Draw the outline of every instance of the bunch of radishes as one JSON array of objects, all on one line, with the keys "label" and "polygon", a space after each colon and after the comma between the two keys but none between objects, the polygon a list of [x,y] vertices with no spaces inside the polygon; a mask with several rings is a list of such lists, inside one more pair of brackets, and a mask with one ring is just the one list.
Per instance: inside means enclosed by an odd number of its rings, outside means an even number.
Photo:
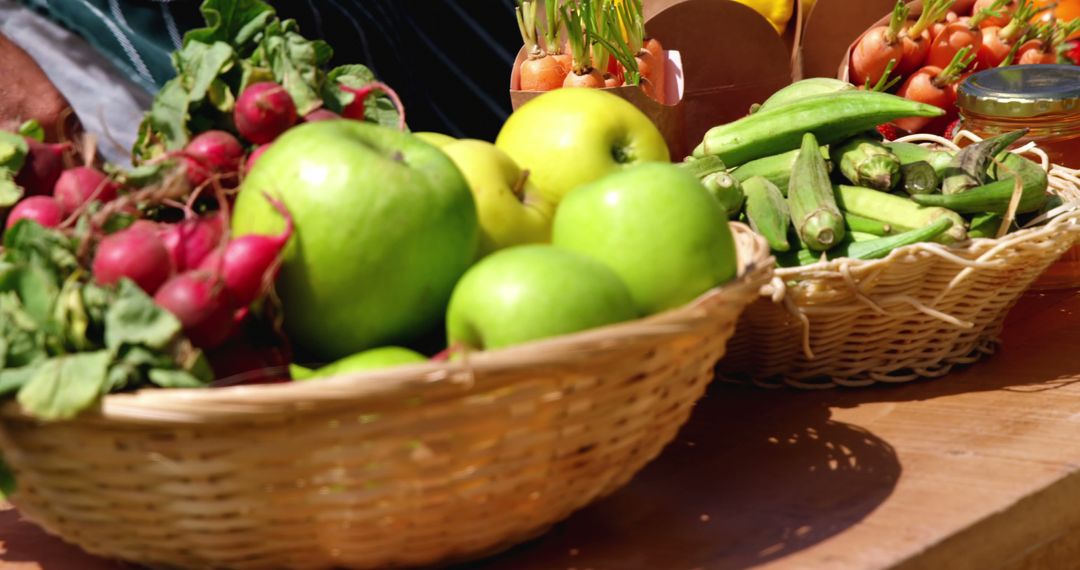
[{"label": "bunch of radishes", "polygon": [[1080,19],[1063,22],[1043,12],[1053,7],[1042,0],[976,0],[970,14],[962,15],[953,9],[956,0],[926,0],[919,18],[910,21],[904,0],[898,0],[888,24],[869,29],[855,45],[850,56],[849,75],[853,83],[870,85],[897,84],[896,93],[907,98],[943,108],[948,113],[943,117],[934,119],[920,118],[903,119],[883,130],[886,136],[898,134],[893,127],[909,132],[925,132],[941,134],[949,130],[957,115],[956,102],[958,85],[968,76],[976,71],[1004,65],[1066,62],[1063,48],[1069,37],[1080,29]]}]

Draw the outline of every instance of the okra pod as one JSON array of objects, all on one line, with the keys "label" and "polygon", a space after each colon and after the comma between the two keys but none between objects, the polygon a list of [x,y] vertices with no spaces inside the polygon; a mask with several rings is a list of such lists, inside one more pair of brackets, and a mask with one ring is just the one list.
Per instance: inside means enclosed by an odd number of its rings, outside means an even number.
[{"label": "okra pod", "polygon": [[843,214],[846,226],[849,232],[856,232],[870,234],[880,237],[894,234],[898,232],[891,224],[849,212],[844,211]]},{"label": "okra pod", "polygon": [[[1049,196],[1047,193],[1048,183],[1047,175],[1041,166],[1013,153],[1008,153],[1002,161],[1005,167],[1013,171],[1013,174],[990,183],[955,194],[941,195],[936,194],[913,196],[913,200],[922,205],[944,207],[960,213],[1005,213],[1012,199],[1016,185],[1016,178],[1019,177],[1021,185],[1021,195],[1016,212],[1020,214],[1036,211],[1042,208]],[[995,168],[999,174],[1006,174],[1005,169]]]},{"label": "okra pod", "polygon": [[[936,241],[955,224],[951,218],[939,218],[926,227],[906,231],[895,235],[865,240],[847,239],[835,248],[826,253],[825,257],[829,260],[844,258],[870,260],[886,257],[890,252],[901,247],[918,243]],[[807,249],[800,249],[776,256],[778,265],[785,267],[808,265],[821,261],[823,254]]]},{"label": "okra pod", "polygon": [[[796,149],[791,151],[750,161],[736,168],[731,172],[741,183],[754,176],[761,176],[772,182],[786,197],[793,166],[800,150]],[[824,158],[829,159],[829,146],[822,146],[820,150]],[[830,173],[834,165],[829,161],[826,165]]]},{"label": "okra pod", "polygon": [[888,142],[884,145],[897,156],[903,165],[911,164],[917,162],[926,162],[930,164],[940,179],[953,160],[954,154],[948,151],[929,148],[925,146],[906,142]]},{"label": "okra pod", "polygon": [[880,124],[904,117],[937,117],[945,112],[940,108],[888,94],[862,90],[850,90],[804,98],[769,110],[762,110],[730,123],[712,128],[706,134],[702,142],[692,153],[696,156],[714,155],[720,157],[729,166],[734,167],[755,159],[788,151],[799,147],[803,134],[812,132],[821,144],[835,143],[858,133],[869,130]]},{"label": "okra pod", "polygon": [[927,161],[918,161],[912,163],[901,165],[900,169],[903,188],[906,193],[910,195],[929,194],[939,191],[939,178],[934,169]]},{"label": "okra pod", "polygon": [[763,177],[755,176],[742,183],[742,188],[746,199],[745,212],[750,225],[754,231],[764,237],[772,250],[778,252],[785,252],[789,250],[788,231],[791,224],[789,208],[785,198],[776,186]]},{"label": "okra pod", "polygon": [[936,195],[924,195],[916,196],[911,199],[867,188],[843,185],[838,185],[835,189],[837,202],[845,212],[889,223],[897,231],[905,231],[926,227],[942,217],[950,218],[953,223],[948,230],[936,238],[943,243],[952,243],[967,239],[963,218],[957,212],[941,207],[924,207],[912,200],[925,197],[940,197]]},{"label": "okra pod", "polygon": [[745,198],[740,182],[727,172],[721,171],[706,176],[702,181],[703,185],[720,204],[725,211],[729,219],[733,219],[738,216],[743,206]]},{"label": "okra pod", "polygon": [[814,250],[826,250],[842,240],[845,234],[844,222],[834,196],[825,161],[821,155],[818,142],[812,133],[807,133],[803,136],[801,148],[794,165],[789,185],[788,198],[791,217],[797,233],[801,240]]},{"label": "okra pod", "polygon": [[852,184],[887,191],[891,190],[900,181],[900,160],[881,142],[864,135],[858,135],[841,144],[833,146],[831,152],[832,161],[839,166],[839,170]]},{"label": "okra pod", "polygon": [[994,157],[999,154],[1027,133],[1029,129],[1021,129],[1000,135],[969,145],[958,152],[943,175],[942,190],[943,194],[956,194],[991,182],[988,171]]}]

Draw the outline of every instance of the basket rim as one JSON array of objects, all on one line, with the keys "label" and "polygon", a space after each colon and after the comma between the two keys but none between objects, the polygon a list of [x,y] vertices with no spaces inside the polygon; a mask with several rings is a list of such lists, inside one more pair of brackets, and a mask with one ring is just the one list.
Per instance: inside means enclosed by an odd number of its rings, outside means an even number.
[{"label": "basket rim", "polygon": [[[309,381],[186,389],[146,389],[103,396],[98,406],[71,419],[55,423],[78,424],[98,423],[142,425],[244,422],[269,417],[281,419],[283,412],[296,413],[322,411],[334,406],[349,407],[370,404],[372,411],[383,411],[401,406],[400,402],[412,396],[439,399],[462,397],[482,383],[484,391],[502,387],[498,382],[485,382],[491,374],[476,377],[476,372],[487,373],[537,367],[572,367],[588,357],[610,358],[612,353],[644,349],[664,340],[682,337],[710,324],[716,311],[729,304],[738,304],[740,311],[759,297],[760,290],[770,281],[776,263],[765,241],[743,223],[729,222],[736,246],[737,277],[707,291],[685,305],[642,318],[499,349],[473,353],[458,361],[433,361],[338,375]],[[0,405],[0,415],[10,419],[35,422],[41,421],[26,413],[16,401],[10,400]],[[192,413],[201,404],[210,407],[203,413]]]}]

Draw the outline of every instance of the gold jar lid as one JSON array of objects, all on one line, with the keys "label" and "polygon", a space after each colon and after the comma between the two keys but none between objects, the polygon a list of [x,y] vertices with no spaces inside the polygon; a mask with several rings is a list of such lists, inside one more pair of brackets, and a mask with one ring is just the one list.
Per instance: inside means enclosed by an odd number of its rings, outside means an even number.
[{"label": "gold jar lid", "polygon": [[968,77],[959,87],[957,102],[961,113],[1014,118],[1025,118],[1076,113],[1080,113],[1080,66],[1064,65],[1017,65],[981,71]]}]

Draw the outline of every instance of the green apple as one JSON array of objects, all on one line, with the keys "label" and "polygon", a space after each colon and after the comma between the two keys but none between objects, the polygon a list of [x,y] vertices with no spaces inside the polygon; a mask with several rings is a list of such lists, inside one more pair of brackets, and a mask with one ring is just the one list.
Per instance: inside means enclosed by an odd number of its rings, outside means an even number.
[{"label": "green apple", "polygon": [[284,222],[262,193],[278,195],[294,217],[296,231],[285,250],[276,288],[283,304],[285,331],[304,358],[327,362],[376,346],[404,343],[438,327],[455,283],[474,260],[479,236],[476,209],[469,187],[453,162],[442,151],[410,134],[358,121],[333,120],[301,124],[280,136],[247,175],[237,196],[232,225],[234,235],[279,233]]},{"label": "green apple", "polygon": [[616,274],[602,264],[582,255],[548,245],[525,245],[499,251],[482,260],[468,271],[455,288],[446,317],[448,342],[476,349],[494,349],[533,340],[565,334],[636,318],[638,314],[626,286]]},{"label": "green apple", "polygon": [[669,162],[669,149],[662,135],[646,115],[621,97],[595,89],[558,89],[540,95],[513,112],[497,136],[496,145],[507,153],[521,167],[530,171],[533,179],[547,201],[558,204],[569,191],[632,164],[654,161]]},{"label": "green apple", "polygon": [[650,314],[684,304],[711,288],[734,277],[737,269],[734,240],[722,208],[695,176],[674,165],[655,163],[629,168],[572,191],[559,206],[554,222],[552,244],[595,258],[610,267],[627,283],[639,311]]},{"label": "green apple", "polygon": [[432,145],[440,148],[459,140],[445,134],[434,132],[414,132],[414,136]]},{"label": "green apple", "polygon": [[476,203],[481,231],[479,255],[484,256],[494,251],[515,245],[549,242],[554,206],[541,198],[530,178],[528,171],[524,171],[505,153],[491,143],[479,140],[465,139],[447,145],[441,148],[454,162],[465,177],[472,191]]},{"label": "green apple", "polygon": [[428,360],[425,356],[409,349],[395,346],[388,346],[367,350],[344,358],[314,370],[294,364],[290,365],[290,370],[293,379],[297,381],[328,377],[340,374],[386,368],[402,365],[424,362]]}]

